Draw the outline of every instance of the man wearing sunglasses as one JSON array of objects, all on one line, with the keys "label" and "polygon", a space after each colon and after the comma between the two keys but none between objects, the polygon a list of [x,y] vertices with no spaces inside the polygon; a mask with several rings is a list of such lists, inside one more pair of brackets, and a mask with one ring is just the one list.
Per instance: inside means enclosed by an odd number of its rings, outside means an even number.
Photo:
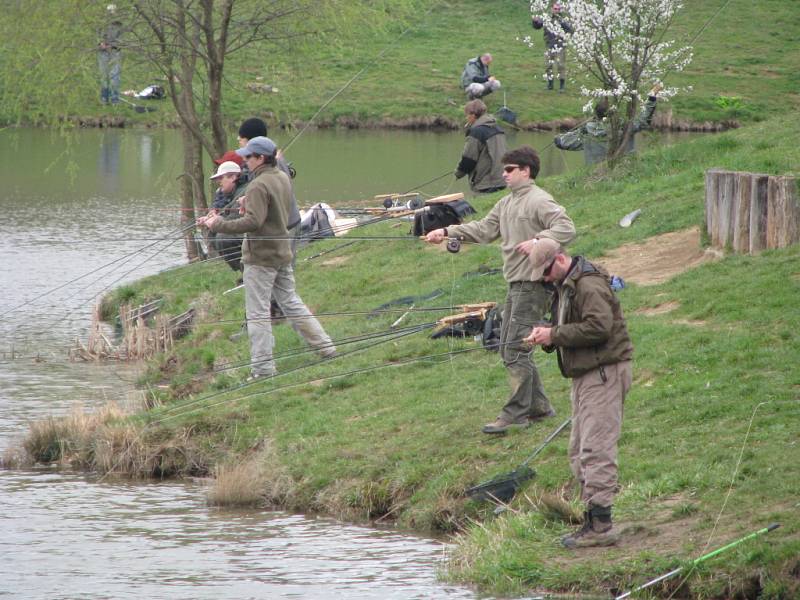
[{"label": "man wearing sunglasses", "polygon": [[482,220],[431,231],[425,238],[430,243],[439,243],[448,237],[478,243],[487,244],[499,239],[503,260],[503,272],[508,288],[502,315],[500,353],[508,373],[511,386],[511,395],[495,421],[484,426],[482,432],[489,434],[503,434],[510,428],[525,428],[531,423],[555,414],[546,395],[538,372],[530,356],[530,347],[522,341],[536,322],[542,320],[549,307],[550,294],[542,282],[532,280],[532,267],[525,252],[534,238],[551,238],[563,246],[575,238],[575,226],[563,207],[556,203],[551,195],[536,185],[535,180],[540,168],[539,155],[530,146],[523,146],[503,154],[503,179],[512,192],[503,197]]},{"label": "man wearing sunglasses", "polygon": [[633,348],[619,302],[611,287],[609,273],[580,256],[572,258],[566,254],[560,244],[552,239],[540,238],[534,242],[529,254],[534,277],[556,284],[557,295],[551,311],[555,325],[534,327],[526,339],[528,343],[542,345],[546,351],[557,350],[559,367],[563,375],[571,379],[572,425],[569,452],[571,470],[580,485],[582,501],[587,505],[581,530],[562,538],[562,543],[569,548],[613,545],[619,540],[619,533],[613,526],[611,516],[612,502],[618,490],[617,443],[620,436],[624,399],[631,385]]},{"label": "man wearing sunglasses", "polygon": [[215,212],[199,219],[197,224],[205,226],[215,233],[246,234],[242,247],[242,257],[247,325],[251,355],[251,379],[274,375],[276,371],[272,356],[273,342],[269,298],[274,298],[295,330],[325,358],[336,356],[336,350],[330,338],[296,293],[292,264],[291,238],[288,227],[292,191],[289,177],[277,167],[276,144],[268,137],[258,136],[249,140],[243,148],[235,152],[244,158],[252,176],[243,199],[243,217],[225,221]]}]

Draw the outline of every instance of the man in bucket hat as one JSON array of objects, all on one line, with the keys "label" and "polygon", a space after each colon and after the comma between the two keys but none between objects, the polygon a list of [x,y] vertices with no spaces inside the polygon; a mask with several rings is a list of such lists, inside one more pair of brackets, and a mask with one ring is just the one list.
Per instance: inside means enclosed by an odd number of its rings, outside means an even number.
[{"label": "man in bucket hat", "polygon": [[563,546],[574,548],[613,545],[619,540],[619,532],[613,527],[611,512],[613,500],[618,490],[617,443],[620,436],[624,399],[631,385],[633,347],[628,334],[620,303],[611,287],[609,273],[580,256],[569,257],[558,241],[541,237],[526,249],[533,268],[532,278],[555,284],[558,291],[551,312],[554,325],[534,327],[525,341],[543,346],[546,351],[557,351],[560,370],[565,377],[571,378],[572,428],[569,449],[569,458],[572,471],[580,486],[582,500],[586,505],[583,526],[576,532],[562,539]]},{"label": "man in bucket hat", "polygon": [[291,238],[287,226],[290,206],[291,188],[289,177],[278,169],[276,161],[277,147],[272,140],[264,136],[256,136],[236,152],[243,157],[252,175],[243,200],[243,216],[227,221],[215,213],[198,219],[199,225],[208,227],[213,232],[233,234],[244,233],[245,239],[242,248],[247,326],[251,355],[251,379],[274,375],[276,371],[272,356],[273,342],[269,298],[274,297],[286,317],[297,332],[325,358],[336,356],[336,350],[331,339],[296,293],[292,264]]}]

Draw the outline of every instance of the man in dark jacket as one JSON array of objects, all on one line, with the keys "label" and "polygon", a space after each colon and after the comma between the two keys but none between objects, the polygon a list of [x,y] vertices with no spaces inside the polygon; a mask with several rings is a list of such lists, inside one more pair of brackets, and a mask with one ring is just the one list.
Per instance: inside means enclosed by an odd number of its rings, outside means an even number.
[{"label": "man in dark jacket", "polygon": [[[594,111],[594,118],[577,128],[554,137],[554,144],[558,149],[574,151],[580,150],[584,151],[585,164],[590,165],[606,160],[609,150],[608,145],[611,134],[606,118],[609,110],[609,103],[606,97],[596,103]],[[657,100],[657,94],[661,89],[661,85],[656,85],[649,91],[648,100],[638,118],[633,122],[631,134],[625,149],[625,153],[631,153],[635,151],[635,134],[649,128],[652,122]]]},{"label": "man in dark jacket", "polygon": [[619,533],[613,526],[611,515],[613,499],[618,491],[617,443],[620,436],[624,399],[631,385],[633,347],[629,337],[619,301],[610,286],[610,277],[604,270],[580,256],[570,258],[558,242],[549,238],[539,238],[528,252],[533,268],[532,278],[557,284],[557,295],[551,312],[554,326],[535,326],[525,341],[557,351],[560,370],[565,377],[571,378],[572,424],[569,452],[571,469],[581,488],[581,499],[587,505],[581,530],[562,538],[562,543],[569,548],[613,545],[619,540]]},{"label": "man in dark jacket", "polygon": [[468,61],[462,73],[461,80],[461,85],[466,93],[469,100],[480,98],[489,94],[501,87],[500,82],[494,77],[489,74],[489,67],[493,59],[491,54],[485,53]]},{"label": "man in dark jacket", "polygon": [[246,197],[242,198],[244,214],[239,219],[227,220],[214,213],[198,219],[198,224],[220,233],[246,233],[242,248],[247,326],[250,342],[252,378],[275,375],[276,371],[272,355],[274,340],[272,334],[269,298],[273,297],[295,330],[324,357],[336,356],[336,350],[331,339],[297,294],[292,266],[291,239],[287,228],[290,210],[291,188],[289,177],[277,168],[277,146],[267,137],[255,137],[236,153],[244,157],[252,174],[252,179],[246,190]]},{"label": "man in dark jacket", "polygon": [[501,158],[506,152],[505,133],[498,126],[494,116],[487,113],[487,108],[483,101],[476,99],[467,103],[464,110],[467,120],[466,140],[462,156],[454,175],[458,179],[469,174],[470,189],[476,193],[491,193],[505,188]]}]

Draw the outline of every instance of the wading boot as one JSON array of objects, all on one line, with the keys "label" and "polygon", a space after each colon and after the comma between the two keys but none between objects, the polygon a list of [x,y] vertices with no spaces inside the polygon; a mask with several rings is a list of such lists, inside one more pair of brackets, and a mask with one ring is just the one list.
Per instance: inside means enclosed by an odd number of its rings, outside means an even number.
[{"label": "wading boot", "polygon": [[567,548],[572,549],[590,547],[602,547],[614,545],[619,541],[620,534],[613,526],[611,515],[611,507],[592,506],[584,514],[584,524],[577,532],[562,538],[562,544]]}]

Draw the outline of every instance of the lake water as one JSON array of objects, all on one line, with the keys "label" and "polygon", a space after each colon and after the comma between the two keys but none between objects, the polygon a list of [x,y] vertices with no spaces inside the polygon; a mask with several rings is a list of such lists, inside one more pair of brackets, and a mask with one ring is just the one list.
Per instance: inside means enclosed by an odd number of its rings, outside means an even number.
[{"label": "lake water", "polygon": [[[446,546],[440,541],[391,530],[342,523],[331,519],[262,511],[224,512],[206,507],[202,485],[189,482],[97,482],[89,475],[39,470],[0,472],[0,598],[61,598],[474,598],[473,591],[441,584],[435,576]],[[91,408],[112,400],[135,403],[136,366],[107,366],[68,362],[66,353],[77,337],[85,341],[94,304],[109,288],[185,262],[182,243],[158,244],[142,252],[141,238],[169,238],[178,226],[177,178],[181,175],[181,151],[177,131],[82,130],[67,137],[39,130],[6,130],[0,134],[0,171],[4,185],[0,200],[0,253],[0,452],[16,444],[31,421],[67,412],[76,402]],[[455,167],[464,139],[459,133],[326,131],[305,133],[287,155],[297,169],[296,192],[301,205],[323,202],[341,206],[379,194],[412,190]],[[547,176],[582,163],[581,153],[563,153],[550,146],[542,153],[543,188]],[[509,147],[525,143],[544,149],[552,139],[551,134],[509,133]],[[447,176],[421,189],[430,195],[466,190],[466,183]]]}]

